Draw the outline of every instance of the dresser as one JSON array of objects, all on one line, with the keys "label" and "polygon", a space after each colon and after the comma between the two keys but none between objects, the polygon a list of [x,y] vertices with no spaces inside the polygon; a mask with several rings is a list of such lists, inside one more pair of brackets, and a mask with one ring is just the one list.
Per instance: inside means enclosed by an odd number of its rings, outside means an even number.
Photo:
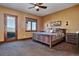
[{"label": "dresser", "polygon": [[79,33],[67,33],[66,36],[66,42],[74,44],[78,46],[79,46]]}]

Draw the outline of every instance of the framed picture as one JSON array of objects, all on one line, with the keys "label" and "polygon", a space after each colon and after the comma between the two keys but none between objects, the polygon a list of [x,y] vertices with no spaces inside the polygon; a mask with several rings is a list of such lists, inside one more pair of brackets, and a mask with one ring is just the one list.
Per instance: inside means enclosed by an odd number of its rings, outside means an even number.
[{"label": "framed picture", "polygon": [[61,21],[53,21],[55,22],[51,22],[50,25],[51,27],[56,26],[61,26]]}]

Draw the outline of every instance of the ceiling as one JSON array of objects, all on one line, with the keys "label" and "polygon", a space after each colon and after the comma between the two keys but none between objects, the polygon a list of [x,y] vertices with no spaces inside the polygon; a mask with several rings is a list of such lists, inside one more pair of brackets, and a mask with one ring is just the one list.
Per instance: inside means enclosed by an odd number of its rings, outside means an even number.
[{"label": "ceiling", "polygon": [[27,8],[34,6],[28,3],[0,3],[0,5],[6,7],[10,8],[21,11],[26,12],[39,16],[44,16],[58,11],[71,7],[77,4],[75,3],[44,3],[43,5],[47,6],[47,9],[41,9],[38,11],[37,11],[33,8],[34,9],[29,9]]}]

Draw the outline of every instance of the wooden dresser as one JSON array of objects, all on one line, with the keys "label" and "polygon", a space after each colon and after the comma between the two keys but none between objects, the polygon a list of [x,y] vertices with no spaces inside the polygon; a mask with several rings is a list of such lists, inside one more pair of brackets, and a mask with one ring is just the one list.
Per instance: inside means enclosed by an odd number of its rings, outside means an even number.
[{"label": "wooden dresser", "polygon": [[74,44],[78,46],[79,46],[79,33],[67,33],[66,36],[66,42]]}]

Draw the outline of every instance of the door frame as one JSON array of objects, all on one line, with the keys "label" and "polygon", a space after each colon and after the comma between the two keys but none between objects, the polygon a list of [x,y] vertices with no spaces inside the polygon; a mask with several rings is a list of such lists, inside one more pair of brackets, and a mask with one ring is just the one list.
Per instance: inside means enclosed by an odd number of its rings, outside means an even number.
[{"label": "door frame", "polygon": [[[18,32],[17,33],[18,27],[17,29],[18,24],[17,19],[18,21],[18,17],[15,15],[8,14],[4,14],[4,40],[5,42],[10,41],[16,41],[17,40]],[[15,34],[16,32],[15,37],[16,35],[15,40],[7,40],[7,34],[6,27],[7,19],[6,18],[7,16],[11,16],[16,17],[15,22]]]}]

